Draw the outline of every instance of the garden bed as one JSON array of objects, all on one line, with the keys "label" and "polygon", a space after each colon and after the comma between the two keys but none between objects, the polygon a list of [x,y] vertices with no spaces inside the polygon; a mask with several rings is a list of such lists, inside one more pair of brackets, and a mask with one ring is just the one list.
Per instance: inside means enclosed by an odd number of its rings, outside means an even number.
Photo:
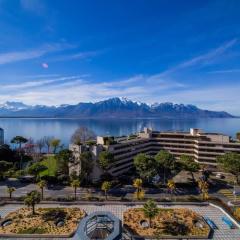
[{"label": "garden bed", "polygon": [[123,217],[123,222],[126,227],[134,236],[138,236],[146,238],[154,238],[169,237],[176,238],[180,236],[190,238],[208,238],[210,232],[210,228],[200,215],[193,211],[188,209],[159,209],[157,216],[152,219],[150,227],[149,219],[144,216],[144,212],[142,208],[131,208],[124,212]]},{"label": "garden bed", "polygon": [[1,222],[2,223],[7,220],[11,220],[12,223],[4,227],[1,223],[0,231],[0,235],[7,234],[7,235],[12,234],[35,234],[58,235],[69,235],[73,233],[77,228],[79,222],[86,214],[82,209],[78,208],[36,208],[36,214],[32,215],[31,209],[27,208],[22,208],[8,214]]}]

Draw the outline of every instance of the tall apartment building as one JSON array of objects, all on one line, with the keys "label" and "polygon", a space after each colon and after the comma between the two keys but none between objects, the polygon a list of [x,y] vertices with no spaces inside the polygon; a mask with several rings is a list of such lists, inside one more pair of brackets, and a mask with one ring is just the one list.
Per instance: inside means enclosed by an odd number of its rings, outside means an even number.
[{"label": "tall apartment building", "polygon": [[4,131],[1,127],[0,129],[0,145],[3,144],[4,144]]},{"label": "tall apartment building", "polygon": [[[235,141],[226,135],[215,133],[205,133],[198,129],[192,129],[188,132],[160,132],[145,128],[144,131],[138,133],[127,137],[97,137],[96,148],[98,149],[95,153],[95,159],[97,159],[99,154],[102,150],[106,150],[114,154],[114,161],[109,171],[113,176],[118,176],[125,173],[127,171],[133,166],[133,158],[140,153],[145,153],[151,155],[155,155],[161,150],[166,150],[175,155],[177,159],[182,155],[188,155],[193,157],[196,162],[207,165],[216,166],[216,157],[228,152],[233,152],[240,153],[240,142]],[[95,180],[99,177],[95,175]],[[98,175],[102,172],[98,171]]]}]

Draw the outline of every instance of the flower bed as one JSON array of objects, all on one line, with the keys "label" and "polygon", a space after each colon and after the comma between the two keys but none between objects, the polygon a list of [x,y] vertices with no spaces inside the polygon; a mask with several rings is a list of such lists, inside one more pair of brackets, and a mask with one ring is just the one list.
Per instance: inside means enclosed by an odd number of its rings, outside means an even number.
[{"label": "flower bed", "polygon": [[[75,231],[80,220],[86,215],[84,211],[78,208],[40,208],[36,209],[36,214],[32,216],[32,211],[28,208],[22,208],[8,214],[4,219],[11,219],[12,223],[4,227],[0,226],[0,234],[37,234],[60,235],[69,235]],[[61,222],[61,224],[57,223]]]},{"label": "flower bed", "polygon": [[[209,236],[210,229],[206,222],[202,218],[202,217],[193,211],[188,209],[159,209],[159,213],[152,219],[151,228],[149,223],[149,219],[144,216],[143,208],[131,208],[124,212],[123,217],[123,222],[126,227],[131,231],[133,235],[137,236],[153,238],[153,237],[174,236],[203,237],[206,238]],[[147,227],[142,224],[144,222],[148,222]]]}]

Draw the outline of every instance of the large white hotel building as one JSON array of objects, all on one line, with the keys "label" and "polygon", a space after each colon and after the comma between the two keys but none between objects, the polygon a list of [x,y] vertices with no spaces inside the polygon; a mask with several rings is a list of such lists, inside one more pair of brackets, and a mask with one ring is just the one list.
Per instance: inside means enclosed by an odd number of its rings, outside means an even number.
[{"label": "large white hotel building", "polygon": [[[182,155],[186,155],[193,156],[194,160],[199,163],[205,165],[216,166],[216,157],[228,152],[233,152],[240,153],[240,142],[231,139],[229,136],[216,133],[205,133],[198,129],[192,129],[188,132],[164,132],[154,131],[146,127],[143,131],[127,137],[97,137],[97,141],[95,145],[91,146],[82,146],[70,145],[70,149],[75,153],[75,160],[69,164],[70,173],[75,170],[78,174],[81,170],[81,165],[79,162],[79,157],[82,151],[90,151],[96,163],[96,161],[100,152],[106,150],[114,154],[114,162],[108,172],[114,176],[118,176],[123,174],[131,168],[133,167],[133,159],[137,154],[142,153],[153,155],[157,154],[161,150],[166,150],[175,155],[177,159]],[[92,176],[93,180],[99,178],[101,171],[95,162],[95,167]]]}]

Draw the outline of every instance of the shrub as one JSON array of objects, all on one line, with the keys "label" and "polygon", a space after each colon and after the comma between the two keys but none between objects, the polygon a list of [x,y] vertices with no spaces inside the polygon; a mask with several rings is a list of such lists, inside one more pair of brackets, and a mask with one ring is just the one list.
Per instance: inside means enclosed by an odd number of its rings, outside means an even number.
[{"label": "shrub", "polygon": [[16,233],[21,234],[43,234],[47,232],[46,229],[39,227],[29,227],[31,228],[23,229],[18,229],[20,230]]},{"label": "shrub", "polygon": [[59,208],[51,208],[49,209],[45,212],[43,213],[42,218],[46,221],[55,221],[57,219],[65,219],[67,214],[66,213],[63,209]]}]

